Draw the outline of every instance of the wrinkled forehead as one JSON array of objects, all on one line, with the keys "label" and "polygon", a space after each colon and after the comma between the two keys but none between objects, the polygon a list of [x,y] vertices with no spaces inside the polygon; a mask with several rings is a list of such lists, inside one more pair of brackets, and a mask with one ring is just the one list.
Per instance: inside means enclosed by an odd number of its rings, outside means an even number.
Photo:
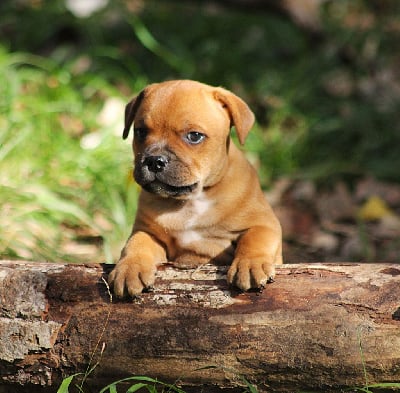
[{"label": "wrinkled forehead", "polygon": [[135,121],[140,121],[151,127],[161,126],[180,127],[184,127],[185,123],[189,125],[203,125],[204,129],[208,127],[210,123],[229,126],[229,115],[223,107],[222,103],[215,99],[212,88],[202,85],[190,85],[175,83],[170,84],[154,85],[149,87],[145,92],[144,98],[138,110]]}]

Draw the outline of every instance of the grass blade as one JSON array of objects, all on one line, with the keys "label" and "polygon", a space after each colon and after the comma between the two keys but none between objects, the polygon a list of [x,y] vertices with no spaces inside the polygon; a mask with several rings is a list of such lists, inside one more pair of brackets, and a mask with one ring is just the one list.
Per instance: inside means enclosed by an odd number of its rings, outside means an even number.
[{"label": "grass blade", "polygon": [[131,393],[136,392],[141,389],[149,385],[142,383],[138,383],[136,384],[131,386],[126,392],[127,393]]},{"label": "grass blade", "polygon": [[61,384],[57,391],[57,393],[69,393],[69,387],[72,381],[76,376],[81,375],[83,374],[79,373],[76,373],[64,379]]}]

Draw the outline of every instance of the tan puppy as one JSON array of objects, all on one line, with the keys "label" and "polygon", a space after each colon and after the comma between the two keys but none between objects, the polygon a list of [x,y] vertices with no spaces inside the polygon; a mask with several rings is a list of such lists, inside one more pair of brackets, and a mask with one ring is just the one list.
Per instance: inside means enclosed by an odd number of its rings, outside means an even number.
[{"label": "tan puppy", "polygon": [[238,97],[225,89],[213,87],[193,81],[183,80],[149,85],[126,106],[123,138],[127,138],[132,122],[134,126],[133,148],[135,156],[134,178],[142,187],[137,214],[132,233],[122,251],[120,260],[108,278],[117,296],[137,295],[154,284],[157,265],[170,261],[180,267],[193,267],[209,262],[226,264],[231,263],[227,277],[228,282],[244,290],[263,287],[267,282],[273,281],[275,270],[274,265],[282,263],[281,246],[281,227],[271,208],[266,201],[259,184],[256,172],[230,138],[231,127],[235,126],[239,140],[242,145],[254,122],[254,115],[246,104]]}]

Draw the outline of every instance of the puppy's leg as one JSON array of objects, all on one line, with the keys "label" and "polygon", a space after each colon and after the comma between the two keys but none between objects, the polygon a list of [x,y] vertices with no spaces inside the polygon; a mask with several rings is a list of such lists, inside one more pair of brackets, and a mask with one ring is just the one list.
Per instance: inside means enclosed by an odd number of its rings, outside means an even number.
[{"label": "puppy's leg", "polygon": [[152,236],[145,232],[139,231],[132,234],[122,252],[121,257],[113,271],[111,273],[108,280],[113,289],[115,294],[119,297],[123,297],[126,292],[133,297],[141,293],[143,289],[151,287],[154,283],[156,270],[157,265],[166,261],[166,253],[163,247]]},{"label": "puppy's leg", "polygon": [[280,231],[275,229],[261,226],[257,226],[249,229],[241,236],[238,242],[234,260],[228,271],[227,278],[228,283],[236,286],[244,291],[254,288],[261,288],[267,283],[273,281],[275,273],[275,264],[282,264],[281,245],[281,235]]}]

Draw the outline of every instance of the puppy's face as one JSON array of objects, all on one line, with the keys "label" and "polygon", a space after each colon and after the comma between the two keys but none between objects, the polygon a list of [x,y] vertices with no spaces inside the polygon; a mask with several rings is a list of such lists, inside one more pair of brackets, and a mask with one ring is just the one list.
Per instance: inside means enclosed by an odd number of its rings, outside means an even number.
[{"label": "puppy's face", "polygon": [[[206,187],[210,187],[217,183],[226,170],[230,138],[230,128],[234,121],[229,100],[238,100],[249,110],[252,125],[252,114],[245,103],[230,92],[191,81],[172,81],[149,86],[127,106],[126,111],[124,138],[126,137],[132,122],[134,122],[134,133],[133,148],[135,156],[134,178],[147,191],[165,197],[171,197],[183,199],[190,198],[192,194]],[[248,131],[241,133],[244,139]]]}]

